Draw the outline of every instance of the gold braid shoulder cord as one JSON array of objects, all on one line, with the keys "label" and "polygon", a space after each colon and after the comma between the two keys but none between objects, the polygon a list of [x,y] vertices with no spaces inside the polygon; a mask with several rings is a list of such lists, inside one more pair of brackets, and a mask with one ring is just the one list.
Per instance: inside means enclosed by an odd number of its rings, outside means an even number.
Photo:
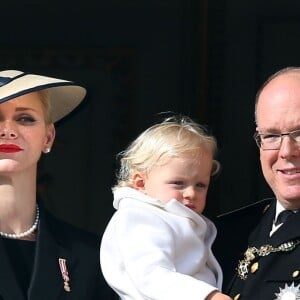
[{"label": "gold braid shoulder cord", "polygon": [[288,252],[293,250],[297,247],[296,246],[300,244],[300,240],[297,240],[293,241],[289,241],[282,244],[277,247],[273,247],[273,246],[268,244],[264,245],[262,245],[259,249],[255,247],[249,247],[244,254],[244,259],[239,261],[239,264],[237,268],[238,277],[243,280],[244,280],[248,277],[249,267],[252,261],[257,257],[261,257],[266,256],[272,253],[279,252]]}]

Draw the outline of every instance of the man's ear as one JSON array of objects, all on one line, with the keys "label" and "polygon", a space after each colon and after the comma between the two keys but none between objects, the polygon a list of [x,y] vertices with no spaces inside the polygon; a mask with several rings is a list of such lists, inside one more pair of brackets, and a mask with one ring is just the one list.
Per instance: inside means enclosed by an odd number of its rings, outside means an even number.
[{"label": "man's ear", "polygon": [[133,187],[137,190],[141,191],[144,190],[145,184],[145,174],[140,172],[135,172],[133,175],[132,181]]}]

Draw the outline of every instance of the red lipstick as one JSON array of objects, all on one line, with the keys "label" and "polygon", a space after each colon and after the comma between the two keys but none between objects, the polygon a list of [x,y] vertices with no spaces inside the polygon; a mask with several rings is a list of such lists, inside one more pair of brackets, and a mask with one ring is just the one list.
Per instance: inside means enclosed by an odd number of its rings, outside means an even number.
[{"label": "red lipstick", "polygon": [[17,145],[13,144],[1,144],[0,147],[0,152],[7,153],[13,153],[18,152],[23,150]]}]

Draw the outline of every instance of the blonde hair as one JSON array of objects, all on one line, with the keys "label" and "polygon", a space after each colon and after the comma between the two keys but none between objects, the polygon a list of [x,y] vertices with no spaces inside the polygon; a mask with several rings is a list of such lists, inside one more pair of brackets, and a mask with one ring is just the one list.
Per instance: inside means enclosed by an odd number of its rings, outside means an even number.
[{"label": "blonde hair", "polygon": [[[131,187],[132,174],[136,171],[148,172],[154,165],[161,165],[167,161],[170,157],[177,157],[187,152],[201,149],[203,146],[207,151],[211,151],[213,158],[216,154],[217,148],[217,144],[216,140],[212,135],[208,134],[204,127],[196,123],[188,117],[184,116],[173,116],[166,119],[160,123],[152,126],[143,132],[123,151],[119,153],[117,157],[120,159],[120,168],[117,177],[118,181],[116,187],[128,186]],[[218,173],[220,169],[219,161],[213,160],[212,176]]]},{"label": "blonde hair", "polygon": [[39,95],[41,101],[44,114],[45,120],[46,123],[48,124],[52,123],[51,110],[51,104],[49,98],[50,100],[49,91],[47,90],[41,90],[37,92]]}]

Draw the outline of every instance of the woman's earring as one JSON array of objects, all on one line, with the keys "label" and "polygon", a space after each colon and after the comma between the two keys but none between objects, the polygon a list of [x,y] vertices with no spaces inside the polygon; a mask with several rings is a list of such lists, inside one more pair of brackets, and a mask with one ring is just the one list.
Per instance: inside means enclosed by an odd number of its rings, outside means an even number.
[{"label": "woman's earring", "polygon": [[49,153],[51,150],[50,148],[46,148],[44,151],[45,154]]}]

